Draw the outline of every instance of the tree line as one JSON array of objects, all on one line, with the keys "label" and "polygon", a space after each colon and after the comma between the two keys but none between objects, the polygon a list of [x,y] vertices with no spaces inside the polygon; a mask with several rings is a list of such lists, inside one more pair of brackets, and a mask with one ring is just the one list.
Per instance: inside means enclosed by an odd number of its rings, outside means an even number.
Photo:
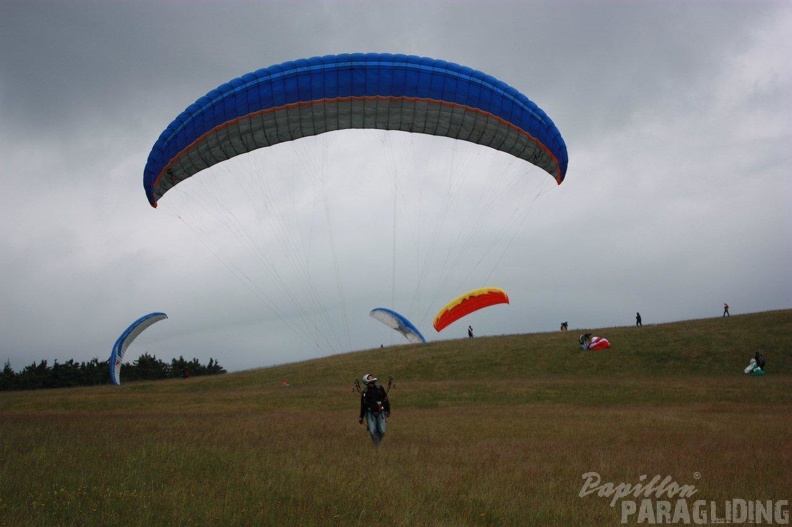
[{"label": "tree line", "polygon": [[[34,362],[16,373],[7,360],[0,376],[0,390],[28,390],[100,385],[110,383],[109,360],[100,361],[96,357],[90,361],[78,363],[72,359],[60,364],[56,359],[51,367],[47,361]],[[123,383],[140,380],[156,380],[179,377],[223,374],[227,371],[215,360],[210,358],[208,365],[202,365],[198,359],[186,360],[181,356],[167,363],[145,352],[135,362],[128,364],[122,364],[120,375]]]}]

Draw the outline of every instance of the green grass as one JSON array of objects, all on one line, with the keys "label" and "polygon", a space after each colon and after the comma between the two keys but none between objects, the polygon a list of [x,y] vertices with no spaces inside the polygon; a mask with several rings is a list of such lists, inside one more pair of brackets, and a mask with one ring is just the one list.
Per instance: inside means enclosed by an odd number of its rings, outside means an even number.
[{"label": "green grass", "polygon": [[[612,350],[579,351],[575,331],[467,339],[363,351],[300,363],[217,376],[97,387],[0,393],[0,526],[107,525],[402,525],[619,525],[620,511],[605,496],[579,496],[584,472],[599,472],[604,482],[636,484],[642,474],[667,476],[698,489],[695,499],[711,501],[792,499],[792,461],[792,310],[642,327],[599,328],[593,333],[610,338]],[[366,372],[395,376],[397,387],[391,391],[393,413],[382,449],[375,450],[357,421],[358,399],[350,381]],[[751,377],[741,372],[759,346],[767,357],[767,376]],[[285,375],[292,386],[280,386]]]}]

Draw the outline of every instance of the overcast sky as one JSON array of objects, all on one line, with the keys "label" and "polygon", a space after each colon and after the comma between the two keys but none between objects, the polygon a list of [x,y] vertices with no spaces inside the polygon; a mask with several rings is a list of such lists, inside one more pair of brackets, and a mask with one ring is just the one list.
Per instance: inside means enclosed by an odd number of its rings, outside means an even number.
[{"label": "overcast sky", "polygon": [[[118,335],[135,319],[155,310],[170,316],[150,328],[128,349],[127,362],[147,352],[167,361],[178,355],[207,362],[211,356],[233,371],[406,341],[367,315],[371,307],[391,307],[410,317],[429,340],[463,338],[469,322],[479,335],[555,331],[563,320],[576,329],[631,325],[638,310],[645,324],[721,316],[724,301],[736,314],[792,307],[792,4],[786,1],[699,1],[331,2],[139,1],[129,2],[0,0],[0,359],[18,371],[35,361],[107,359]],[[325,170],[334,189],[320,206],[328,231],[298,241],[316,266],[309,286],[320,300],[299,300],[300,317],[272,283],[282,279],[285,289],[300,289],[293,262],[279,260],[277,247],[300,223],[286,224],[263,258],[274,274],[246,264],[247,254],[210,237],[202,220],[188,220],[191,193],[168,193],[154,210],[146,200],[141,181],[148,154],[162,130],[191,103],[215,87],[248,72],[294,59],[349,52],[403,53],[442,59],[483,71],[518,89],[545,110],[561,131],[569,150],[569,170],[561,187],[542,171],[448,141],[383,138],[381,134],[334,134],[261,155],[249,171],[298,178],[303,171]],[[446,267],[466,269],[466,279],[435,288],[428,270],[417,301],[398,292],[412,287],[409,258],[393,224],[423,232],[405,214],[388,208],[389,175],[438,181],[461,166],[481,176],[478,155],[507,181],[512,170],[533,186],[510,188],[495,210],[520,211],[515,221],[492,212]],[[430,320],[444,302],[467,290],[492,284],[508,291],[512,304],[488,308],[436,334]],[[317,345],[304,336],[317,304],[344,338],[338,346]],[[481,266],[470,265],[482,253],[495,255]],[[464,194],[452,206],[467,210]]]}]

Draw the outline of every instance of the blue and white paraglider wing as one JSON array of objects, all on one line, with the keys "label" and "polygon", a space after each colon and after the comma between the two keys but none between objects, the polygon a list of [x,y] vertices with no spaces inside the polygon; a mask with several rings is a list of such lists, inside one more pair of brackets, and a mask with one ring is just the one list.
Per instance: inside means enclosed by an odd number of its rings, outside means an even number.
[{"label": "blue and white paraglider wing", "polygon": [[410,343],[426,343],[425,339],[418,329],[407,319],[402,315],[396,312],[386,308],[375,308],[370,312],[370,316],[404,335]]},{"label": "blue and white paraglider wing", "polygon": [[116,385],[120,385],[120,370],[124,355],[128,347],[142,332],[155,323],[161,320],[169,318],[165,313],[155,312],[146,315],[133,322],[121,335],[115,343],[110,358],[110,374],[112,383]]},{"label": "blue and white paraglider wing", "polygon": [[350,129],[381,129],[450,137],[499,150],[524,160],[546,171],[560,184],[564,180],[568,164],[567,147],[557,127],[546,113],[516,89],[482,72],[450,62],[424,57],[374,53],[358,53],[309,58],[276,65],[247,74],[220,86],[192,104],[163,131],[150,153],[144,173],[144,188],[152,207],[172,187],[208,167],[253,150],[328,132]]}]

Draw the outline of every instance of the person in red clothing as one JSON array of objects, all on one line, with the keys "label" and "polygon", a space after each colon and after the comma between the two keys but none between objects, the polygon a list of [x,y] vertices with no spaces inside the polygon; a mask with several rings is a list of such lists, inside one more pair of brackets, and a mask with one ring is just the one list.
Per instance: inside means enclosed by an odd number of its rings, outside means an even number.
[{"label": "person in red clothing", "polygon": [[729,307],[727,303],[724,303],[724,311],[722,317],[726,317],[728,316],[730,317],[729,311]]}]

